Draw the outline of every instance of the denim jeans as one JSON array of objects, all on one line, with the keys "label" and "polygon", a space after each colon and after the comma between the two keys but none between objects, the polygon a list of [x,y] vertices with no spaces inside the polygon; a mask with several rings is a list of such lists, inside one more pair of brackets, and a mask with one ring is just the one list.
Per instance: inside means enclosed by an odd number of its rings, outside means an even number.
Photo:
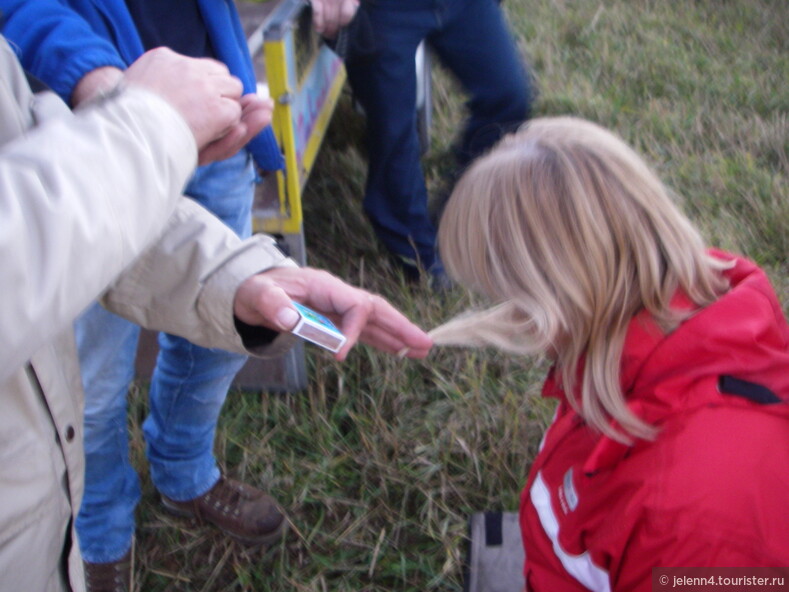
[{"label": "denim jeans", "polygon": [[[85,394],[85,447],[86,461],[85,492],[76,525],[82,555],[88,562],[106,562],[120,559],[130,548],[135,527],[134,512],[140,497],[139,479],[129,460],[126,393],[134,376],[134,366],[140,327],[107,311],[96,302],[75,323]],[[216,483],[220,475],[213,452],[216,422],[233,378],[247,360],[245,356],[196,346],[179,337],[160,333],[158,357],[149,390],[150,412],[143,425],[151,477],[157,490],[174,500],[183,501],[202,495]],[[251,233],[251,211],[254,183],[253,166],[245,150],[231,158],[199,168],[184,192],[212,211],[242,237]]]},{"label": "denim jeans", "polygon": [[458,169],[462,168],[529,116],[532,94],[528,74],[496,0],[370,0],[361,4],[359,17],[362,24],[349,44],[346,66],[353,91],[366,113],[369,167],[363,206],[380,240],[393,253],[403,259],[417,259],[426,270],[436,263],[435,244],[437,231],[430,219],[416,123],[416,77],[415,54],[418,44],[426,39],[429,47],[458,80],[468,95],[469,116],[456,152]]}]

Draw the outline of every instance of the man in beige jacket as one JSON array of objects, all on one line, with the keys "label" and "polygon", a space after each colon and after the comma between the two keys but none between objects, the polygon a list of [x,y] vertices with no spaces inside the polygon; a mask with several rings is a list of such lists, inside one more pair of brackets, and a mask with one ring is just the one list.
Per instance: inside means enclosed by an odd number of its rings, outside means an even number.
[{"label": "man in beige jacket", "polygon": [[349,341],[336,356],[341,361],[358,339],[390,353],[408,348],[412,357],[425,357],[432,341],[381,298],[352,287],[325,272],[299,267],[280,253],[271,239],[260,235],[243,242],[199,206],[179,195],[202,150],[231,138],[233,142],[262,124],[260,113],[241,112],[239,83],[214,61],[183,58],[165,49],[147,53],[126,72],[123,87],[75,116],[52,93],[33,93],[9,46],[0,39],[0,361],[0,393],[4,401],[0,415],[0,591],[84,591],[82,567],[72,523],[80,502],[83,471],[82,434],[82,388],[70,325],[79,312],[100,294],[106,307],[148,328],[181,334],[196,343],[256,355],[280,352],[294,338],[286,332],[295,323],[296,313],[289,303],[293,298],[335,318]]}]

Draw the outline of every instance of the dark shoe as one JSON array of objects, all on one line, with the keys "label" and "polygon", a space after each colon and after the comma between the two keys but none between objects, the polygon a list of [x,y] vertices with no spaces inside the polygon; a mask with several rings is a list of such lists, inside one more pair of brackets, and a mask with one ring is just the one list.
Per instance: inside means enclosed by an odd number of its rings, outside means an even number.
[{"label": "dark shoe", "polygon": [[269,545],[279,540],[286,525],[285,517],[280,511],[275,500],[262,491],[238,481],[222,476],[212,489],[200,497],[184,502],[177,502],[162,495],[162,503],[167,510],[178,516],[195,518],[202,523],[211,523],[227,534],[243,543],[253,545],[263,544]]},{"label": "dark shoe", "polygon": [[428,285],[433,292],[437,294],[446,294],[454,289],[454,283],[447,274],[440,261],[428,270],[429,276]]},{"label": "dark shoe", "polygon": [[414,284],[423,284],[425,281],[427,286],[434,294],[445,294],[453,290],[455,286],[453,282],[446,273],[441,261],[438,257],[431,266],[425,270],[416,260],[407,258],[407,257],[390,253],[390,259],[396,267],[402,270],[405,281]]},{"label": "dark shoe", "polygon": [[132,592],[133,544],[131,549],[118,561],[103,563],[95,563],[83,562],[85,574],[87,592]]}]

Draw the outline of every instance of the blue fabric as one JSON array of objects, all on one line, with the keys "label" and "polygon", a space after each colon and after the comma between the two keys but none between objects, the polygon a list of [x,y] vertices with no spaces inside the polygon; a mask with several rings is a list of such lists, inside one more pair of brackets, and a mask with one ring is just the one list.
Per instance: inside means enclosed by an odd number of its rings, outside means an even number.
[{"label": "blue fabric", "polygon": [[498,4],[493,0],[372,0],[361,4],[359,35],[364,37],[350,42],[346,64],[350,83],[367,116],[368,155],[369,163],[364,208],[383,244],[400,259],[417,260],[425,270],[440,265],[435,249],[436,231],[428,213],[427,192],[420,160],[420,149],[416,125],[416,81],[415,52],[419,43],[426,39],[440,60],[458,79],[468,94],[470,115],[457,150],[458,167],[462,167],[493,144],[505,133],[528,117],[532,98],[528,76]]},{"label": "blue fabric", "polygon": [[[140,330],[137,326],[107,311],[96,302],[74,324],[81,361],[81,369],[86,395],[84,434],[86,468],[84,497],[76,523],[81,550],[85,559],[92,562],[116,561],[130,549],[135,528],[134,510],[140,498],[140,488],[138,476],[129,459],[129,432],[127,424],[127,390],[134,376],[134,362]],[[106,336],[112,336],[112,346],[108,347]]]},{"label": "blue fabric", "polygon": [[[74,87],[84,73],[101,66],[126,67],[144,52],[144,47],[124,0],[0,0],[0,6],[4,19],[2,32],[20,51],[19,57],[25,68],[46,83],[68,102]],[[200,8],[216,57],[227,65],[231,73],[241,80],[246,93],[256,92],[255,74],[242,26],[233,0],[198,0]],[[246,145],[259,167],[267,172],[284,168],[284,160],[269,125]]]},{"label": "blue fabric", "polygon": [[86,72],[101,66],[114,66],[123,69],[126,64],[110,41],[100,35],[94,34],[89,23],[70,8],[58,0],[0,0],[0,10],[3,15],[2,33],[17,51],[19,59],[25,68],[47,84],[65,100],[69,101],[74,87]]},{"label": "blue fabric", "polygon": [[[76,524],[82,556],[89,562],[117,561],[130,548],[135,526],[134,509],[140,498],[139,479],[129,460],[126,394],[134,375],[134,363],[140,328],[94,304],[75,324],[85,395],[85,437],[86,469],[84,498]],[[160,351],[149,390],[150,411],[143,428],[151,477],[160,492],[175,500],[188,500],[203,494],[217,482],[219,473],[213,450],[216,423],[231,382],[246,360],[245,356],[198,347],[181,338],[162,334],[159,338]],[[254,174],[247,154],[240,153],[233,158],[201,168],[187,189],[187,193],[217,214],[225,223],[242,236],[250,235],[250,211]]]},{"label": "blue fabric", "polygon": [[198,57],[215,57],[210,39],[199,8],[198,0],[158,0],[154,2],[147,0],[124,0],[133,20],[144,47],[149,48],[166,46],[183,55]]}]

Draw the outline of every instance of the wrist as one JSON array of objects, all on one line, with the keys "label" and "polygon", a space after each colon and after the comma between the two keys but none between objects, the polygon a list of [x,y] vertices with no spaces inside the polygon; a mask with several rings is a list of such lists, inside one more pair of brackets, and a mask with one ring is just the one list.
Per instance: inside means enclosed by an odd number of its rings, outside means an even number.
[{"label": "wrist", "polygon": [[110,95],[117,94],[120,84],[123,79],[123,71],[116,67],[110,66],[105,66],[94,69],[83,76],[75,86],[71,96],[71,103],[73,107],[77,107],[89,102],[102,99]]}]

